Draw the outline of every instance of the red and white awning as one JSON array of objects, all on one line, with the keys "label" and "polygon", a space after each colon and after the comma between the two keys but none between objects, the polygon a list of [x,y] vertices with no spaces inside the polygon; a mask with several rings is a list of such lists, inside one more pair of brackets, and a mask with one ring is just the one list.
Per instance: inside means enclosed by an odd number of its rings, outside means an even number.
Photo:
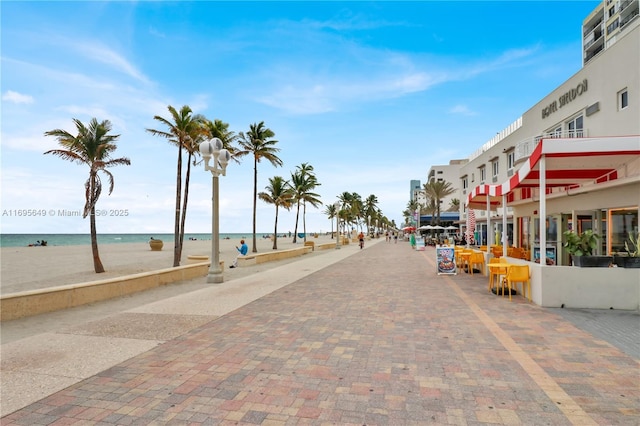
[{"label": "red and white awning", "polygon": [[640,136],[628,136],[625,137],[587,138],[565,139],[545,139],[540,141],[527,161],[514,176],[501,185],[503,193],[508,193],[517,188],[532,187],[536,188],[540,186],[540,159],[545,157],[545,169],[546,187],[576,187],[586,183],[598,183],[618,179],[618,170],[638,159],[640,155]]},{"label": "red and white awning", "polygon": [[544,188],[559,187],[571,188],[590,183],[599,183],[618,179],[621,171],[628,167],[638,167],[640,155],[640,135],[630,136],[590,138],[562,138],[544,139],[540,141],[529,158],[511,178],[501,185],[480,185],[474,188],[467,197],[467,207],[482,210],[487,210],[487,197],[489,201],[489,209],[494,210],[502,204],[502,196],[510,193],[517,189],[530,188],[537,188],[541,187],[540,172],[541,160],[544,159],[545,179]]},{"label": "red and white awning", "polygon": [[502,185],[488,185],[484,184],[475,187],[470,193],[467,198],[467,209],[486,210],[487,208],[487,200],[489,203],[489,210],[495,210],[502,205]]}]

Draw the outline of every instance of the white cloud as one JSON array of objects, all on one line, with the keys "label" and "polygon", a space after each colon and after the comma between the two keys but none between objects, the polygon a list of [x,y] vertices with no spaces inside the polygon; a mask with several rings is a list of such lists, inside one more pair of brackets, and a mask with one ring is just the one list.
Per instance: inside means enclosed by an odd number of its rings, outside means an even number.
[{"label": "white cloud", "polygon": [[477,113],[469,109],[468,106],[459,104],[460,105],[456,105],[449,110],[449,113],[454,114],[459,114],[467,116],[470,116],[477,115]]},{"label": "white cloud", "polygon": [[145,83],[149,83],[149,79],[123,56],[111,49],[99,43],[91,42],[85,42],[81,43],[72,43],[71,46],[92,60],[106,64],[123,73],[135,79]]},{"label": "white cloud", "polygon": [[34,101],[33,97],[29,95],[23,94],[10,90],[9,90],[2,95],[2,100],[5,101],[17,104],[30,104]]}]

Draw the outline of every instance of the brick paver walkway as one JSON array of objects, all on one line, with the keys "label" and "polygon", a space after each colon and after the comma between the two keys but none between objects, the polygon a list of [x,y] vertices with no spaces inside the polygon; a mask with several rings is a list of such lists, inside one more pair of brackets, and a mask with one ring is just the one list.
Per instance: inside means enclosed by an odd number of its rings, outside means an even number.
[{"label": "brick paver walkway", "polygon": [[467,425],[490,424],[558,425],[637,425],[640,418],[639,362],[575,326],[552,311],[530,304],[517,295],[512,301],[487,292],[487,278],[481,275],[437,276],[432,248],[416,253],[405,243],[380,242],[176,339],[35,403],[2,419],[2,425],[183,425],[187,424],[224,425]]}]

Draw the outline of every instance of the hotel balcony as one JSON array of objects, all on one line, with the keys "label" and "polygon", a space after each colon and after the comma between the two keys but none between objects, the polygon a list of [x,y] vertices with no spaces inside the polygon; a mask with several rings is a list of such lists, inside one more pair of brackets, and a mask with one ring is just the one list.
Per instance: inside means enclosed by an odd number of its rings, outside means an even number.
[{"label": "hotel balcony", "polygon": [[529,138],[526,139],[517,143],[514,150],[514,164],[517,165],[528,159],[541,139],[558,138],[580,138],[588,136],[588,131],[585,129],[577,129],[568,131],[547,133]]}]

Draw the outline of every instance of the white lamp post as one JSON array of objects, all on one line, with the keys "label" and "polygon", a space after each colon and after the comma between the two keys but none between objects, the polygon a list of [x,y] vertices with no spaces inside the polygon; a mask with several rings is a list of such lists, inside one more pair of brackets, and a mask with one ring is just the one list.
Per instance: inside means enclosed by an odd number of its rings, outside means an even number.
[{"label": "white lamp post", "polygon": [[[214,138],[209,141],[202,142],[199,146],[199,150],[205,161],[205,171],[210,171],[212,175],[212,250],[211,261],[206,283],[222,283],[224,279],[219,258],[219,218],[218,197],[219,193],[218,178],[220,175],[225,176],[226,168],[231,156],[228,150],[223,148],[223,143],[219,138]],[[213,163],[211,166],[209,161],[213,158]]]},{"label": "white lamp post", "polygon": [[336,214],[336,249],[340,249],[341,242],[340,241],[341,235],[340,237],[339,224],[339,214],[340,204],[337,200],[334,204],[334,206]]}]

